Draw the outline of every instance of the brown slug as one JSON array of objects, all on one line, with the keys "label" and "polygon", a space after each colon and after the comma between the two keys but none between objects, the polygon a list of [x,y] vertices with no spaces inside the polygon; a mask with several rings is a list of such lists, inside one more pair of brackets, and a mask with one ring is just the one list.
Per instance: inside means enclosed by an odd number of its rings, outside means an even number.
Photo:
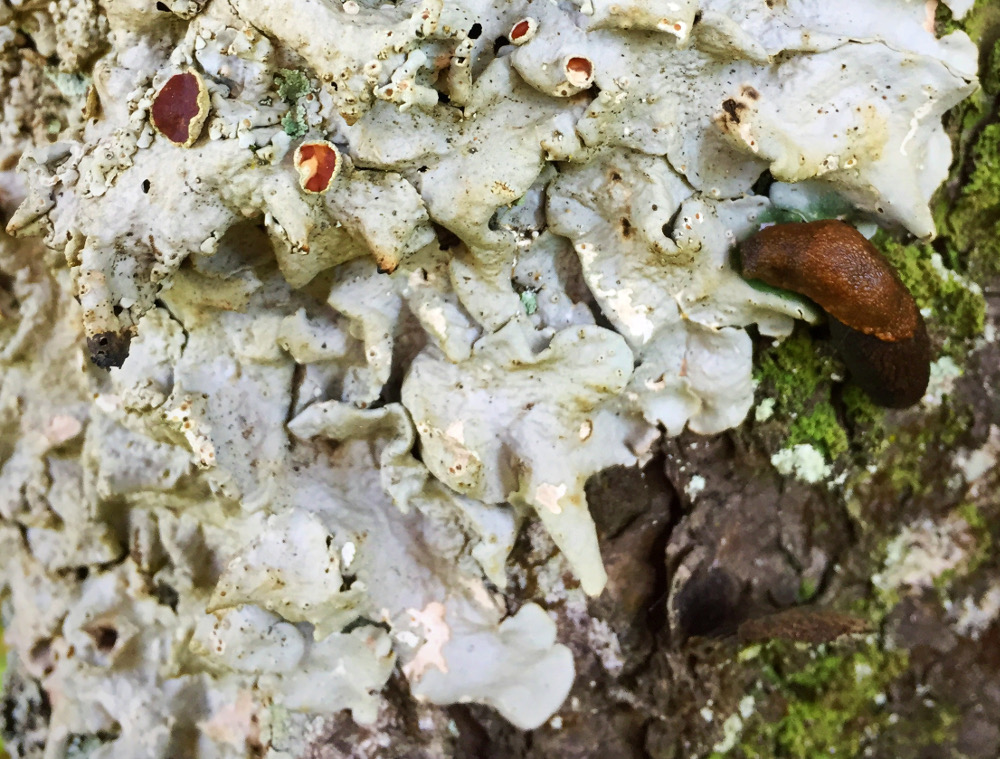
[{"label": "brown slug", "polygon": [[862,618],[827,609],[795,607],[759,617],[752,618],[740,624],[737,633],[739,642],[743,644],[763,642],[778,639],[809,643],[814,645],[831,642],[845,635],[857,635],[871,632],[871,625]]},{"label": "brown slug", "polygon": [[875,247],[852,226],[837,220],[781,224],[765,228],[740,245],[742,272],[745,277],[804,295],[814,301],[829,315],[832,338],[855,383],[880,405],[897,408],[913,405],[923,396],[929,379],[930,345],[925,324],[915,301],[890,264]]},{"label": "brown slug", "polygon": [[892,342],[884,341],[856,330],[831,317],[830,322],[832,340],[847,368],[854,383],[868,394],[875,403],[888,408],[905,408],[918,403],[926,391],[930,374],[930,342],[923,319],[919,319],[917,330],[912,337]]}]

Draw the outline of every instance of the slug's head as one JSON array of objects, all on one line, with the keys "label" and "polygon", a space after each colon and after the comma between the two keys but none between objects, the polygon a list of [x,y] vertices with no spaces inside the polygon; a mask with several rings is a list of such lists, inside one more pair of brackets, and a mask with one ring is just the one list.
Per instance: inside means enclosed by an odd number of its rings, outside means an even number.
[{"label": "slug's head", "polygon": [[880,404],[891,407],[905,407],[917,402],[923,396],[929,377],[930,347],[925,325],[915,301],[890,264],[875,247],[852,226],[836,220],[781,224],[763,229],[740,246],[742,272],[745,277],[759,280],[771,286],[792,291],[812,299],[829,315],[835,343],[851,373],[852,380]]},{"label": "slug's head", "polygon": [[763,229],[741,245],[743,275],[804,295],[813,300],[825,311],[853,329],[877,336],[880,340],[893,341],[912,337],[917,329],[919,311],[910,294],[891,265],[874,246],[852,226],[837,220],[823,220],[813,222],[780,224]]}]

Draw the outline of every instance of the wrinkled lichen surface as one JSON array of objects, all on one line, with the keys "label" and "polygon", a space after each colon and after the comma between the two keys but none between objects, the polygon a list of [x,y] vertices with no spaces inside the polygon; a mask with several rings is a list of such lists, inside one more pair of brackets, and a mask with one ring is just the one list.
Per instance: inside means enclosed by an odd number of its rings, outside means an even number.
[{"label": "wrinkled lichen surface", "polygon": [[[373,724],[397,702],[486,704],[520,729],[537,728],[562,706],[574,681],[574,654],[551,606],[558,598],[608,672],[621,670],[620,641],[608,626],[587,616],[587,596],[616,590],[585,495],[588,478],[612,466],[646,465],[666,435],[719,433],[741,424],[755,402],[755,387],[788,384],[755,419],[777,413],[773,466],[808,483],[829,480],[849,446],[828,401],[813,397],[831,374],[797,336],[753,368],[753,334],[778,339],[819,316],[811,303],[746,283],[732,267],[732,246],[770,219],[839,215],[927,240],[935,233],[930,196],[947,175],[953,151],[940,117],[976,89],[977,49],[962,30],[940,35],[922,4],[900,0],[838,4],[730,2],[409,2],[213,0],[162,3],[58,1],[43,8],[27,3],[0,4],[0,200],[9,232],[0,239],[0,538],[4,545],[5,624],[19,679],[19,704],[42,703],[37,731],[25,717],[19,750],[94,757],[300,755],[321,732],[319,719],[347,709],[356,723]],[[974,285],[945,270],[941,256],[884,242],[922,307],[947,309],[969,338],[983,323]],[[148,117],[162,84],[184,71],[197,71],[209,90],[210,110],[200,138],[184,148],[157,134]],[[344,162],[325,193],[304,192],[292,155],[302,140],[327,140]],[[507,560],[526,524],[535,554],[516,567]],[[530,19],[531,39],[509,41],[521,20]],[[811,391],[786,380],[799,370],[813,378]],[[706,483],[692,476],[686,491],[693,500]],[[940,363],[941,391],[955,372]]]}]

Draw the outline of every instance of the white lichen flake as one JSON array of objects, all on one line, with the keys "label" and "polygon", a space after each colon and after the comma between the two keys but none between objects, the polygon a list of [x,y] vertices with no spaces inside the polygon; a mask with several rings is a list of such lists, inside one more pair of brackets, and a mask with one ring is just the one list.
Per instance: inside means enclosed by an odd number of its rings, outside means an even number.
[{"label": "white lichen flake", "polygon": [[822,481],[831,475],[832,470],[823,453],[811,444],[797,444],[789,448],[785,448],[772,455],[771,462],[778,472],[784,475],[790,475],[807,483],[814,484]]},{"label": "white lichen flake", "polygon": [[925,519],[906,526],[887,545],[883,570],[872,577],[873,585],[884,593],[931,588],[936,580],[947,572],[959,573],[968,561],[970,551],[975,547],[975,538],[968,523],[961,517],[953,516],[940,521]]},{"label": "white lichen flake", "polygon": [[686,494],[692,501],[696,499],[701,492],[703,491],[707,484],[705,478],[699,475],[693,475],[690,479],[684,489]]},{"label": "white lichen flake", "polygon": [[[607,579],[584,488],[589,476],[611,466],[644,463],[662,434],[721,432],[741,423],[754,402],[750,324],[767,337],[787,336],[796,319],[819,318],[810,303],[749,285],[733,268],[731,250],[777,207],[830,197],[924,238],[934,232],[928,201],[951,161],[940,115],[975,89],[976,49],[961,31],[939,39],[925,28],[922,2],[747,3],[730,0],[673,0],[666,2],[199,0],[163,3],[104,0],[97,2],[5,3],[0,8],[0,210],[7,223],[0,240],[0,509],[6,632],[13,672],[43,680],[51,710],[46,757],[66,754],[68,736],[107,735],[100,757],[176,757],[180,738],[200,757],[241,758],[253,746],[286,746],[273,757],[304,756],[306,725],[347,708],[359,723],[378,719],[386,683],[395,671],[416,698],[439,704],[483,702],[524,730],[541,726],[560,708],[573,682],[575,662],[552,617],[529,597],[507,603],[509,554],[523,523],[542,524],[570,571],[558,576],[579,593],[600,594]],[[777,469],[813,483],[830,475],[821,452],[804,444],[775,454]],[[905,538],[950,567],[954,534]],[[970,632],[996,605],[988,594],[955,623]],[[739,713],[725,720],[719,751],[732,745],[743,725]],[[620,667],[616,638],[602,634],[604,666]],[[904,562],[884,572],[888,583],[915,582]],[[766,169],[777,179],[769,196],[752,192]],[[188,81],[201,84],[176,102],[162,96]],[[971,478],[987,455],[970,453],[963,471]],[[936,364],[942,393],[954,373]],[[179,104],[197,100],[195,117]]]},{"label": "white lichen flake", "polygon": [[922,399],[922,403],[929,406],[940,406],[945,396],[949,395],[953,392],[956,380],[962,376],[962,370],[950,356],[943,356],[930,364],[930,373],[927,391]]},{"label": "white lichen flake", "polygon": [[772,398],[764,398],[758,405],[755,410],[754,420],[758,422],[764,422],[768,420],[773,416],[776,403],[776,399]]}]

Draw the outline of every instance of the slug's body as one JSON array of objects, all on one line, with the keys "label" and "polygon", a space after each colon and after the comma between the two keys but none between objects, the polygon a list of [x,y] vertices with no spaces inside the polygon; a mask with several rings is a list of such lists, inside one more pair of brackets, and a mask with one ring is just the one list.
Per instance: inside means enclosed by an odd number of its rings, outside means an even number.
[{"label": "slug's body", "polygon": [[809,297],[829,314],[833,339],[855,382],[880,405],[901,408],[917,403],[925,392],[929,378],[930,344],[923,319],[913,298],[892,267],[879,251],[852,226],[835,219],[807,223],[788,223],[765,228],[741,245],[742,268],[744,276]]}]

